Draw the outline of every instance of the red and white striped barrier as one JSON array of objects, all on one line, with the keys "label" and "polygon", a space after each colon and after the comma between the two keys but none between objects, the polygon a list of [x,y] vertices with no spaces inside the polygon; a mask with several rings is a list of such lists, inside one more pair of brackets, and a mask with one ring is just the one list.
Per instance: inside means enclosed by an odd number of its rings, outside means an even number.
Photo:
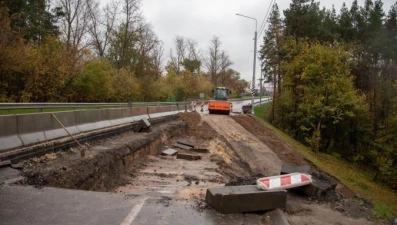
[{"label": "red and white striped barrier", "polygon": [[202,100],[201,105],[201,110],[199,111],[203,112],[204,110],[204,102]]},{"label": "red and white striped barrier", "polygon": [[276,176],[266,177],[258,179],[257,182],[258,188],[260,188],[264,190],[282,190],[306,185],[312,183],[312,180],[310,175],[302,173],[291,173],[289,174],[282,175]]},{"label": "red and white striped barrier", "polygon": [[192,112],[195,112],[196,110],[196,102],[194,101],[191,102]]}]

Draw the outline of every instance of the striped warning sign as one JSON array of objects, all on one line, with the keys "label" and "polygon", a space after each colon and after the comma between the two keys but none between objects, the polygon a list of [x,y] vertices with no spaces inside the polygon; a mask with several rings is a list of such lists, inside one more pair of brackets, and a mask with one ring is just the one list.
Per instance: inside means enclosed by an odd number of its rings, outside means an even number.
[{"label": "striped warning sign", "polygon": [[258,179],[257,182],[258,187],[265,190],[278,190],[291,188],[295,187],[302,186],[309,184],[312,182],[310,175],[302,173],[290,173],[292,174],[288,174],[277,176],[267,177]]}]

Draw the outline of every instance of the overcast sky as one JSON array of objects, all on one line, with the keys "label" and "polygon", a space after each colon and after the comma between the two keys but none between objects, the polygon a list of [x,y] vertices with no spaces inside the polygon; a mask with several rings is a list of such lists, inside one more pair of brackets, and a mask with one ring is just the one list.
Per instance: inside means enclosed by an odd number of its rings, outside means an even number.
[{"label": "overcast sky", "polygon": [[[263,21],[270,4],[271,0],[141,0],[142,5],[141,9],[145,18],[152,26],[159,39],[163,41],[164,45],[164,59],[163,64],[165,65],[168,60],[170,49],[174,47],[174,38],[177,35],[196,40],[200,49],[204,54],[207,50],[214,35],[218,36],[222,42],[221,49],[227,51],[234,64],[230,67],[241,73],[241,78],[251,82],[253,75],[254,42],[255,20],[249,19],[235,15],[237,13],[256,18],[258,25],[258,30]],[[343,0],[326,1],[324,0],[320,2],[320,8],[325,7],[330,10],[333,3],[338,14],[344,1],[349,9],[353,0],[341,1]],[[288,8],[291,0],[276,0],[282,15],[282,10]],[[391,6],[397,0],[383,0],[384,8],[386,15]],[[256,85],[260,75],[259,62],[257,60],[256,73]],[[259,49],[263,41],[263,32],[258,38],[257,48]],[[357,0],[360,6],[364,5],[365,0]]]}]

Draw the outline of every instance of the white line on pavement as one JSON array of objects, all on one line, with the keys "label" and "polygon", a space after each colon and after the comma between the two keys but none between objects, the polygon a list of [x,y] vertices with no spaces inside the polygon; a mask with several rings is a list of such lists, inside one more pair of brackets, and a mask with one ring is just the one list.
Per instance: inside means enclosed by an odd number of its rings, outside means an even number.
[{"label": "white line on pavement", "polygon": [[124,220],[120,225],[131,225],[132,223],[135,219],[138,213],[139,213],[143,206],[147,198],[148,197],[145,197],[139,201],[137,205],[135,205],[127,216]]}]

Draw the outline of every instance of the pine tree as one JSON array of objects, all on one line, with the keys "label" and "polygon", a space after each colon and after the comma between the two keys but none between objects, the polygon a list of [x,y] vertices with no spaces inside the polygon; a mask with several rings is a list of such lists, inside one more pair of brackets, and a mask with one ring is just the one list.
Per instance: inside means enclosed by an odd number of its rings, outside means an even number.
[{"label": "pine tree", "polygon": [[263,44],[260,50],[260,58],[262,62],[261,68],[265,75],[265,82],[271,82],[273,86],[273,94],[272,109],[270,117],[273,121],[275,118],[275,109],[277,105],[278,101],[278,97],[281,93],[281,88],[282,72],[280,67],[282,58],[281,53],[281,48],[283,36],[282,19],[281,21],[278,5],[274,4],[268,21],[269,25],[264,37]]}]

